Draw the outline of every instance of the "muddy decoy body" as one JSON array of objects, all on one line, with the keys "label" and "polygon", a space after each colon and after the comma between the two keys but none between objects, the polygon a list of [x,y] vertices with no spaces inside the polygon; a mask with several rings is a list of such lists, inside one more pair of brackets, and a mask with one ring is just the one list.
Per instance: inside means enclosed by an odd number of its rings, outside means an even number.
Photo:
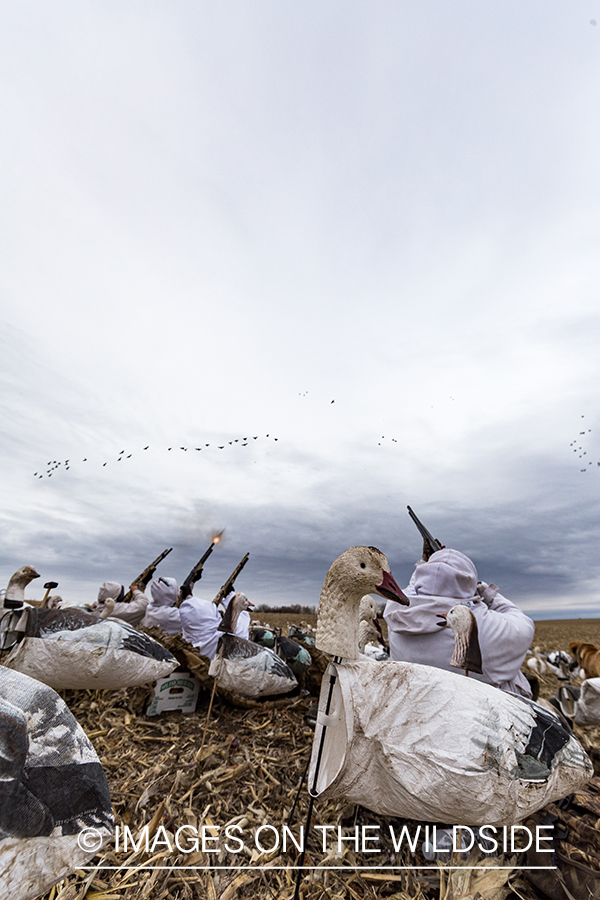
[{"label": "muddy decoy body", "polygon": [[373,592],[406,605],[408,601],[395,582],[384,554],[372,546],[347,549],[332,565],[324,581],[319,607],[316,648],[335,656],[323,679],[308,782],[312,795],[361,805],[381,815],[467,825],[516,823],[552,801],[580,788],[593,774],[592,764],[577,741],[550,713],[535,704],[478,681],[441,669],[399,661],[377,662],[359,656],[358,643],[359,606],[362,595]]},{"label": "muddy decoy body", "polygon": [[95,614],[75,607],[65,609],[27,608],[5,612],[0,621],[0,653],[4,666],[32,677],[57,690],[68,689],[114,689],[144,684],[170,674],[177,667],[177,661],[161,644],[126,623],[116,619],[103,619]]}]

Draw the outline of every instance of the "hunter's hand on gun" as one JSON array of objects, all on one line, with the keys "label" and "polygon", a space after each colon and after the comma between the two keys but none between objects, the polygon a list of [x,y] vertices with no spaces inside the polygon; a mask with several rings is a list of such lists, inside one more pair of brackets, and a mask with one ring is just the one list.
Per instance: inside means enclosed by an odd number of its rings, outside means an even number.
[{"label": "hunter's hand on gun", "polygon": [[180,590],[180,603],[192,596],[194,584],[192,582],[188,584],[183,584]]}]

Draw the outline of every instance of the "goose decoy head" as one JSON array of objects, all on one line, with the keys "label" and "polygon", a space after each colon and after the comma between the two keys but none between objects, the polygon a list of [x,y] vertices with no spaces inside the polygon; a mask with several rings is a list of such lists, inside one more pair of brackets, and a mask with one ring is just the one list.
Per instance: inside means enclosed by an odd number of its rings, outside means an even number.
[{"label": "goose decoy head", "polygon": [[11,608],[16,608],[22,606],[24,601],[24,589],[31,581],[40,576],[33,566],[25,565],[16,571],[10,578],[5,594],[3,603],[4,607]]},{"label": "goose decoy head", "polygon": [[102,610],[99,614],[99,619],[105,619],[110,617],[114,611],[116,604],[115,598],[108,598],[105,602],[103,606]]},{"label": "goose decoy head", "polygon": [[249,601],[246,595],[241,592],[235,592],[228,605],[222,620],[218,627],[218,631],[235,634],[237,622],[242,611],[254,608],[254,604]]},{"label": "goose decoy head", "polygon": [[25,586],[36,578],[41,577],[34,567],[29,565],[25,565],[15,572],[11,577],[10,582],[24,585]]},{"label": "goose decoy head", "polygon": [[436,623],[440,626],[450,625],[454,634],[455,643],[453,655],[450,664],[457,668],[477,673],[482,675],[482,665],[481,652],[478,637],[478,631],[476,619],[471,609],[464,605],[460,604],[451,608],[449,613],[436,615],[444,621]]},{"label": "goose decoy head", "polygon": [[347,550],[336,559],[330,568],[325,580],[324,590],[329,583],[334,582],[340,591],[348,597],[358,601],[366,594],[376,593],[387,599],[399,602],[403,605],[409,605],[409,601],[397,584],[391,572],[388,560],[382,552],[375,547],[354,547]]},{"label": "goose decoy head", "polygon": [[403,593],[392,576],[387,558],[381,551],[374,547],[361,546],[348,549],[331,565],[324,582],[320,599],[317,625],[316,648],[331,654],[348,659],[359,658],[358,643],[359,606],[362,596],[375,593],[387,599],[409,606],[409,600]]}]

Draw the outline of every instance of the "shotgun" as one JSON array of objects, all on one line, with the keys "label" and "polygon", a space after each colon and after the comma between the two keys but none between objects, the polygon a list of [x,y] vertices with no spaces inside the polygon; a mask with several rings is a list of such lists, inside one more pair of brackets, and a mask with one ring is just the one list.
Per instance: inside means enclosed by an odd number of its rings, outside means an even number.
[{"label": "shotgun", "polygon": [[196,565],[192,569],[182,584],[179,593],[178,606],[191,594],[194,584],[201,579],[204,565],[216,546],[220,539],[220,534],[213,539],[213,540],[206,552],[202,556]]},{"label": "shotgun", "polygon": [[432,554],[444,548],[439,540],[435,539],[418,518],[410,506],[407,506],[408,511],[425,542],[429,545]]},{"label": "shotgun", "polygon": [[213,601],[217,606],[233,589],[235,581],[248,561],[249,553],[246,553],[245,555],[216,595]]},{"label": "shotgun", "polygon": [[[143,571],[138,577],[131,582],[133,584],[137,584],[139,589],[143,592],[149,582],[153,577],[158,564],[174,549],[172,548],[166,550],[161,554],[150,564]],[[132,592],[130,589],[124,596],[122,602],[129,602],[132,598]]]}]

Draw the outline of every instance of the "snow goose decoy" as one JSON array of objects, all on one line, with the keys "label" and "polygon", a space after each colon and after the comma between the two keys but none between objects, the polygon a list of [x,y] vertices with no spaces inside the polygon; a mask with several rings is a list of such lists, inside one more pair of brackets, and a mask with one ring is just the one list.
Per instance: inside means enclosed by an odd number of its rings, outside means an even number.
[{"label": "snow goose decoy", "polygon": [[577,667],[577,662],[571,655],[561,650],[557,650],[549,652],[546,659],[546,664],[549,670],[560,680],[565,681],[569,681],[572,673]]},{"label": "snow goose decoy", "polygon": [[288,637],[292,639],[302,641],[310,646],[314,646],[314,635],[310,633],[310,626],[305,623],[300,623],[300,625],[292,624],[288,625]]},{"label": "snow goose decoy", "polygon": [[296,676],[300,675],[307,671],[313,661],[308,651],[295,641],[284,635],[280,635],[277,639],[277,643],[276,652]]},{"label": "snow goose decoy", "polygon": [[479,674],[483,674],[481,653],[478,635],[477,621],[471,609],[467,605],[459,604],[450,609],[448,613],[444,614],[438,613],[437,616],[444,621],[436,623],[441,626],[449,625],[452,629],[455,641],[454,652],[450,662],[452,666],[464,670],[466,675],[471,671]]},{"label": "snow goose decoy", "polygon": [[370,592],[404,603],[408,602],[392,577],[386,556],[374,547],[356,547],[346,551],[333,563],[325,579],[319,604],[316,647],[336,657],[323,680],[308,781],[313,796],[344,799],[382,815],[468,825],[515,823],[549,803],[581,787],[593,774],[591,763],[579,744],[550,713],[533,704],[484,683],[440,669],[395,661],[380,663],[359,656],[357,636],[360,598]]},{"label": "snow goose decoy", "polygon": [[389,655],[386,651],[383,635],[379,621],[376,601],[369,595],[365,595],[361,600],[359,610],[359,628],[358,645],[360,653],[379,661],[389,661]]},{"label": "snow goose decoy", "polygon": [[34,567],[26,565],[16,571],[10,578],[4,597],[4,608],[18,608],[22,607],[25,601],[24,594],[25,587],[34,579],[40,577]]},{"label": "snow goose decoy", "polygon": [[539,647],[534,647],[532,652],[533,654],[527,661],[527,667],[538,676],[543,676],[547,671],[546,663],[543,655]]},{"label": "snow goose decoy", "polygon": [[237,620],[241,612],[251,607],[247,597],[239,592],[232,597],[218,630],[221,634],[216,655],[211,663],[209,674],[215,678],[220,686],[246,696],[255,697],[286,693],[297,687],[297,680],[288,666],[270,649],[260,646],[235,634]]},{"label": "snow goose decoy", "polygon": [[161,644],[122,621],[108,618],[104,619],[83,609],[71,607],[64,609],[30,608],[7,611],[0,620],[0,655],[4,666],[26,674],[57,690],[68,689],[116,689],[144,684],[168,675],[177,667],[177,661]]},{"label": "snow goose decoy", "polygon": [[249,632],[249,639],[261,646],[271,649],[275,649],[276,637],[274,629],[257,624],[252,623]]},{"label": "snow goose decoy", "polygon": [[[0,786],[0,900],[31,900],[43,894],[62,878],[88,862],[113,833],[113,819],[109,791],[105,775],[92,745],[63,701],[52,689],[25,675],[0,666],[0,749],[2,764]],[[84,835],[90,828],[96,841],[87,849]]]}]

